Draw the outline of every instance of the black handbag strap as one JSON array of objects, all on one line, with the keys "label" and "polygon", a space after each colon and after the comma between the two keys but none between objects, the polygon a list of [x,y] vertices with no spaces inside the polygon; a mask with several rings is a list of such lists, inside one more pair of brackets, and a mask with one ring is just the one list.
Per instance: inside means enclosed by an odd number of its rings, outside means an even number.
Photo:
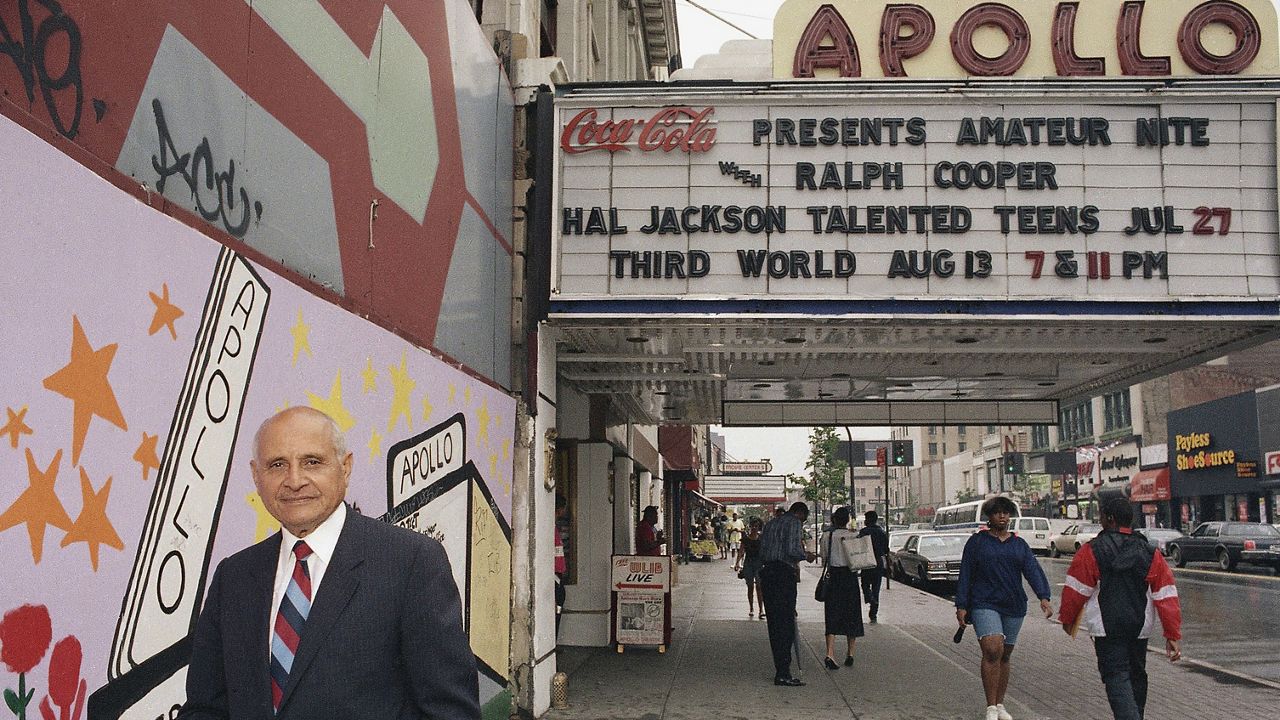
[{"label": "black handbag strap", "polygon": [[828,548],[823,567],[823,573],[822,577],[826,578],[829,574],[831,559],[831,547],[834,535],[834,529],[828,531]]}]

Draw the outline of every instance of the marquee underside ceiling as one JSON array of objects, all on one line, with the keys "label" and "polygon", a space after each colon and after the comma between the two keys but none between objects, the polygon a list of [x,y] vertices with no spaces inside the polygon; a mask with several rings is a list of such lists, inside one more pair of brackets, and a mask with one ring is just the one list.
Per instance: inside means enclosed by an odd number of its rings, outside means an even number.
[{"label": "marquee underside ceiling", "polygon": [[735,316],[600,317],[564,313],[551,316],[561,380],[583,393],[608,396],[631,421],[641,424],[675,423],[756,426],[986,424],[1056,423],[1058,404],[1113,391],[1279,337],[1280,319],[1269,317],[1067,317],[1003,318],[886,316],[814,318]]}]

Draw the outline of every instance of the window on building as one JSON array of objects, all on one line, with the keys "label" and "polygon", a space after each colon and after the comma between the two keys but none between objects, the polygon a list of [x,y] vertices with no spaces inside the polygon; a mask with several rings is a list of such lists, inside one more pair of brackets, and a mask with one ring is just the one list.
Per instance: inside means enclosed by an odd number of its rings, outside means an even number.
[{"label": "window on building", "polygon": [[1049,448],[1049,429],[1047,425],[1036,425],[1031,427],[1031,446],[1032,450],[1045,449]]},{"label": "window on building", "polygon": [[938,451],[938,443],[934,442],[930,442],[928,445],[928,452],[929,456],[933,457],[937,455]]},{"label": "window on building", "polygon": [[540,41],[540,57],[551,57],[556,55],[557,27],[557,12],[558,0],[541,0]]},{"label": "window on building", "polygon": [[1059,422],[1059,431],[1064,442],[1072,442],[1093,437],[1093,430],[1092,407],[1089,401],[1060,409]]},{"label": "window on building", "polygon": [[928,428],[928,435],[932,436],[936,436],[938,427],[931,424]]},{"label": "window on building", "polygon": [[957,425],[957,433],[960,435],[965,435],[967,430],[965,425]]},{"label": "window on building", "polygon": [[961,440],[958,444],[958,452],[965,452],[967,448],[967,443]]},{"label": "window on building", "polygon": [[1132,427],[1129,391],[1127,389],[1104,396],[1104,432],[1114,432]]},{"label": "window on building", "polygon": [[993,425],[987,425],[986,428],[986,434],[993,434],[997,432],[997,426]]},{"label": "window on building", "polygon": [[941,445],[941,454],[946,457],[947,451],[947,446],[945,442],[944,441]]}]

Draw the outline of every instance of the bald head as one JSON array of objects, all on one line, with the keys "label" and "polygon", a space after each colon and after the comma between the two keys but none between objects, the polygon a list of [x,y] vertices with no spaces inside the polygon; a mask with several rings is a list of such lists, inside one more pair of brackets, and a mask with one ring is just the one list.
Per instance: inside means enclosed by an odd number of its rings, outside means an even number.
[{"label": "bald head", "polygon": [[336,423],[330,416],[323,412],[307,406],[289,407],[278,412],[267,419],[261,424],[255,434],[253,447],[254,459],[261,459],[262,442],[265,432],[271,425],[293,418],[319,423],[331,439],[333,449],[336,456],[341,457],[347,455],[347,448],[344,435]]}]

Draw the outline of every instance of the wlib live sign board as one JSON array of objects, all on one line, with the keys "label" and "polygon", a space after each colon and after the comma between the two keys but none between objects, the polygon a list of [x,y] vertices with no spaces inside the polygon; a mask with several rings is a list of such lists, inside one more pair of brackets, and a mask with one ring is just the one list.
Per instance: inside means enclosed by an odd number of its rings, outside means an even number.
[{"label": "wlib live sign board", "polygon": [[879,84],[801,83],[632,91],[566,93],[558,103],[559,154],[555,292],[560,299],[684,297],[705,298],[1132,300],[1255,298],[1280,295],[1280,261],[1277,257],[1276,86],[1227,80],[1212,84],[1110,80],[1104,89],[1024,81],[1011,89],[943,81],[926,89],[883,79]]}]

